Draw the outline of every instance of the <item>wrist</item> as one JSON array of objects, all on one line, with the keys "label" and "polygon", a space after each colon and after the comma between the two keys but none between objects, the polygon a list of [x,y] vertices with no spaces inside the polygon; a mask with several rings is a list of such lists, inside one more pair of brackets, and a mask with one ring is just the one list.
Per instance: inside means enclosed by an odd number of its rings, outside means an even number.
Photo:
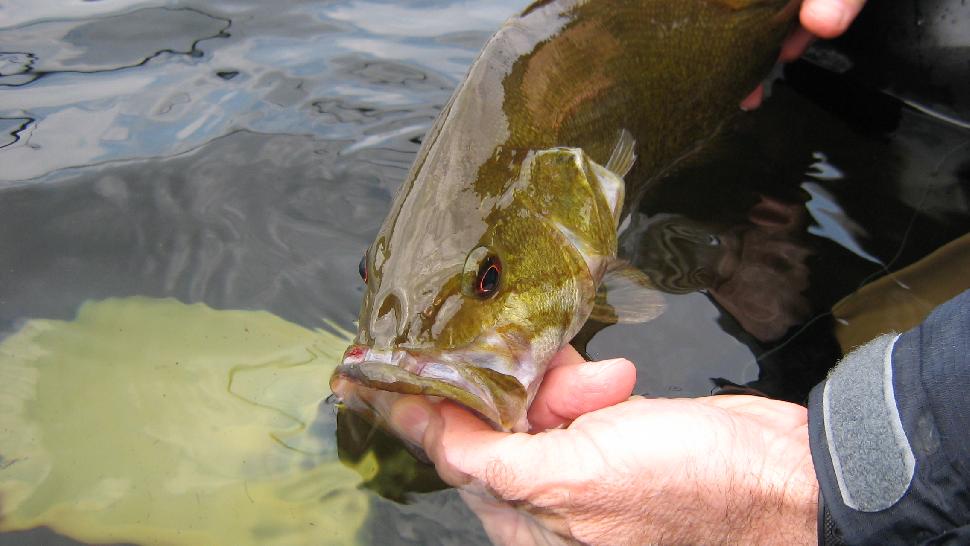
[{"label": "wrist", "polygon": [[703,399],[706,404],[719,406],[730,418],[713,422],[706,435],[687,436],[698,444],[685,450],[690,453],[704,453],[701,457],[681,459],[678,472],[652,477],[662,503],[655,504],[644,528],[647,543],[662,537],[671,544],[782,544],[789,546],[817,543],[817,506],[818,484],[810,452],[806,409],[800,406],[767,399],[734,396]]},{"label": "wrist", "polygon": [[790,431],[784,439],[775,439],[764,469],[759,476],[759,484],[752,498],[760,498],[761,511],[752,510],[750,543],[798,545],[805,544],[817,544],[818,501],[819,487],[809,449],[808,428],[806,423]]}]

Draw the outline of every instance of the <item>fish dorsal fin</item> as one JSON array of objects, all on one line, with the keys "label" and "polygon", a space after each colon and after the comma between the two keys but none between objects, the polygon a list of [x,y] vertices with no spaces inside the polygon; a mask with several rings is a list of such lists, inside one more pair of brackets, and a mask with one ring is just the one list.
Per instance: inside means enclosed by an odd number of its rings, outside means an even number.
[{"label": "fish dorsal fin", "polygon": [[636,142],[631,133],[625,129],[621,129],[620,133],[611,155],[606,164],[605,167],[622,178],[628,174],[636,160],[635,147]]},{"label": "fish dorsal fin", "polygon": [[663,313],[666,307],[666,303],[662,293],[654,287],[651,281],[643,272],[624,260],[614,260],[609,266],[596,294],[594,305],[590,318],[603,323],[634,323],[645,322],[655,319]]}]

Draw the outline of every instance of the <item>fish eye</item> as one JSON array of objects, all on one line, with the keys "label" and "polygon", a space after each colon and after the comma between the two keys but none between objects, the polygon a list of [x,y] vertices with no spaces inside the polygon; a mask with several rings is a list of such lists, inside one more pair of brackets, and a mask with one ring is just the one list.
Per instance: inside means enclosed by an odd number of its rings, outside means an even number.
[{"label": "fish eye", "polygon": [[476,287],[476,295],[481,298],[487,298],[492,296],[498,290],[501,273],[501,263],[496,256],[489,256],[482,264],[478,275]]},{"label": "fish eye", "polygon": [[496,294],[500,287],[502,264],[498,256],[485,247],[477,247],[467,257],[463,275],[464,294],[481,299],[487,299]]},{"label": "fish eye", "polygon": [[362,257],[359,263],[358,267],[358,271],[360,276],[365,283],[367,282],[368,278],[366,263],[366,252]]}]

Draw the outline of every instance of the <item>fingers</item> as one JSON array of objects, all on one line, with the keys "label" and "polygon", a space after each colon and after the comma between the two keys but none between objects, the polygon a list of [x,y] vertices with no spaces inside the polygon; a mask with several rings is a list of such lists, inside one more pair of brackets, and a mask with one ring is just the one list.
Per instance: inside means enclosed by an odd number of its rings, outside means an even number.
[{"label": "fingers", "polygon": [[843,33],[861,10],[866,0],[805,0],[800,11],[800,20],[803,27],[811,33],[823,38],[833,38]]},{"label": "fingers", "polygon": [[752,93],[740,102],[740,108],[745,111],[750,111],[759,107],[764,97],[764,86],[760,83]]},{"label": "fingers", "polygon": [[779,60],[784,63],[790,62],[798,59],[815,39],[815,35],[810,32],[803,27],[796,27],[784,41],[779,56]]},{"label": "fingers", "polygon": [[[862,9],[866,0],[804,0],[800,12],[800,27],[795,29],[783,42],[779,58],[781,62],[790,62],[799,58],[816,37],[833,38],[842,35]],[[760,86],[741,102],[741,109],[747,111],[753,110],[759,107],[764,97],[764,88]]]},{"label": "fingers", "polygon": [[[404,397],[396,402],[391,413],[391,425],[407,440],[420,445],[434,464],[439,475],[446,483],[459,488],[471,485],[483,486],[501,498],[526,498],[539,481],[538,477],[556,465],[549,465],[547,460],[551,452],[562,458],[561,450],[551,449],[550,438],[546,435],[515,434],[495,431],[490,426],[467,410],[448,401],[433,404],[421,397]],[[566,468],[574,469],[576,465],[566,463]],[[566,431],[551,431],[559,434]]]},{"label": "fingers", "polygon": [[512,475],[534,474],[536,460],[528,454],[537,452],[543,442],[539,437],[525,434],[512,434],[493,430],[490,426],[467,410],[447,401],[434,405],[418,397],[408,397],[398,401],[392,411],[391,424],[404,435],[407,440],[414,441],[422,446],[442,479],[453,486],[462,487],[472,482],[483,483],[500,492],[517,489]]},{"label": "fingers", "polygon": [[629,398],[636,382],[636,370],[634,365],[626,359],[618,359],[595,362],[585,362],[580,358],[566,363],[561,363],[547,373],[538,393],[529,410],[529,420],[533,431],[544,430],[567,425],[581,415],[619,403]]},{"label": "fingers", "polygon": [[[511,476],[520,474],[514,471],[504,478],[500,469],[533,468],[536,459],[527,454],[536,452],[550,439],[546,437],[497,432],[470,412],[449,402],[435,403],[422,396],[401,396],[394,400],[388,412],[390,425],[404,440],[423,448],[442,478],[451,485],[462,486],[477,479],[500,491],[502,482],[516,481]],[[623,402],[630,397],[636,380],[635,366],[624,358],[597,362],[586,362],[571,348],[565,348],[556,356],[530,409],[530,422],[535,430],[544,430],[568,424],[581,415]],[[513,490],[516,485],[507,483]]]},{"label": "fingers", "polygon": [[469,449],[479,450],[492,449],[492,445],[509,434],[495,431],[487,424],[467,411],[449,402],[433,403],[423,396],[406,396],[396,401],[390,410],[390,426],[406,441],[421,447],[435,465],[440,477],[452,486],[460,487],[467,484],[477,468],[467,455]]},{"label": "fingers", "polygon": [[390,408],[388,420],[391,428],[404,440],[424,449],[426,431],[432,418],[437,410],[436,405],[423,396],[416,395],[399,397]]}]

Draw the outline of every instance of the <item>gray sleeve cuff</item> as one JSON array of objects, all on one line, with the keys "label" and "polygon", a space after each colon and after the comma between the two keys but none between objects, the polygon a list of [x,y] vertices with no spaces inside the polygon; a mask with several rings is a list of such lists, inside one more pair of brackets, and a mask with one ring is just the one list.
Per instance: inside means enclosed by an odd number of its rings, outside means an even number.
[{"label": "gray sleeve cuff", "polygon": [[892,351],[899,335],[889,334],[879,337],[849,354],[829,376],[823,387],[822,408],[826,446],[842,502],[847,507],[864,512],[874,512],[888,508],[897,502],[906,491],[913,477],[915,459],[902,425],[896,403],[893,384]]},{"label": "gray sleeve cuff", "polygon": [[884,335],[848,354],[824,381],[812,390],[809,400],[809,432],[812,457],[825,507],[846,544],[898,544],[943,543],[970,532],[970,409],[965,400],[970,388],[970,290],[936,309],[920,326],[901,335]]}]

